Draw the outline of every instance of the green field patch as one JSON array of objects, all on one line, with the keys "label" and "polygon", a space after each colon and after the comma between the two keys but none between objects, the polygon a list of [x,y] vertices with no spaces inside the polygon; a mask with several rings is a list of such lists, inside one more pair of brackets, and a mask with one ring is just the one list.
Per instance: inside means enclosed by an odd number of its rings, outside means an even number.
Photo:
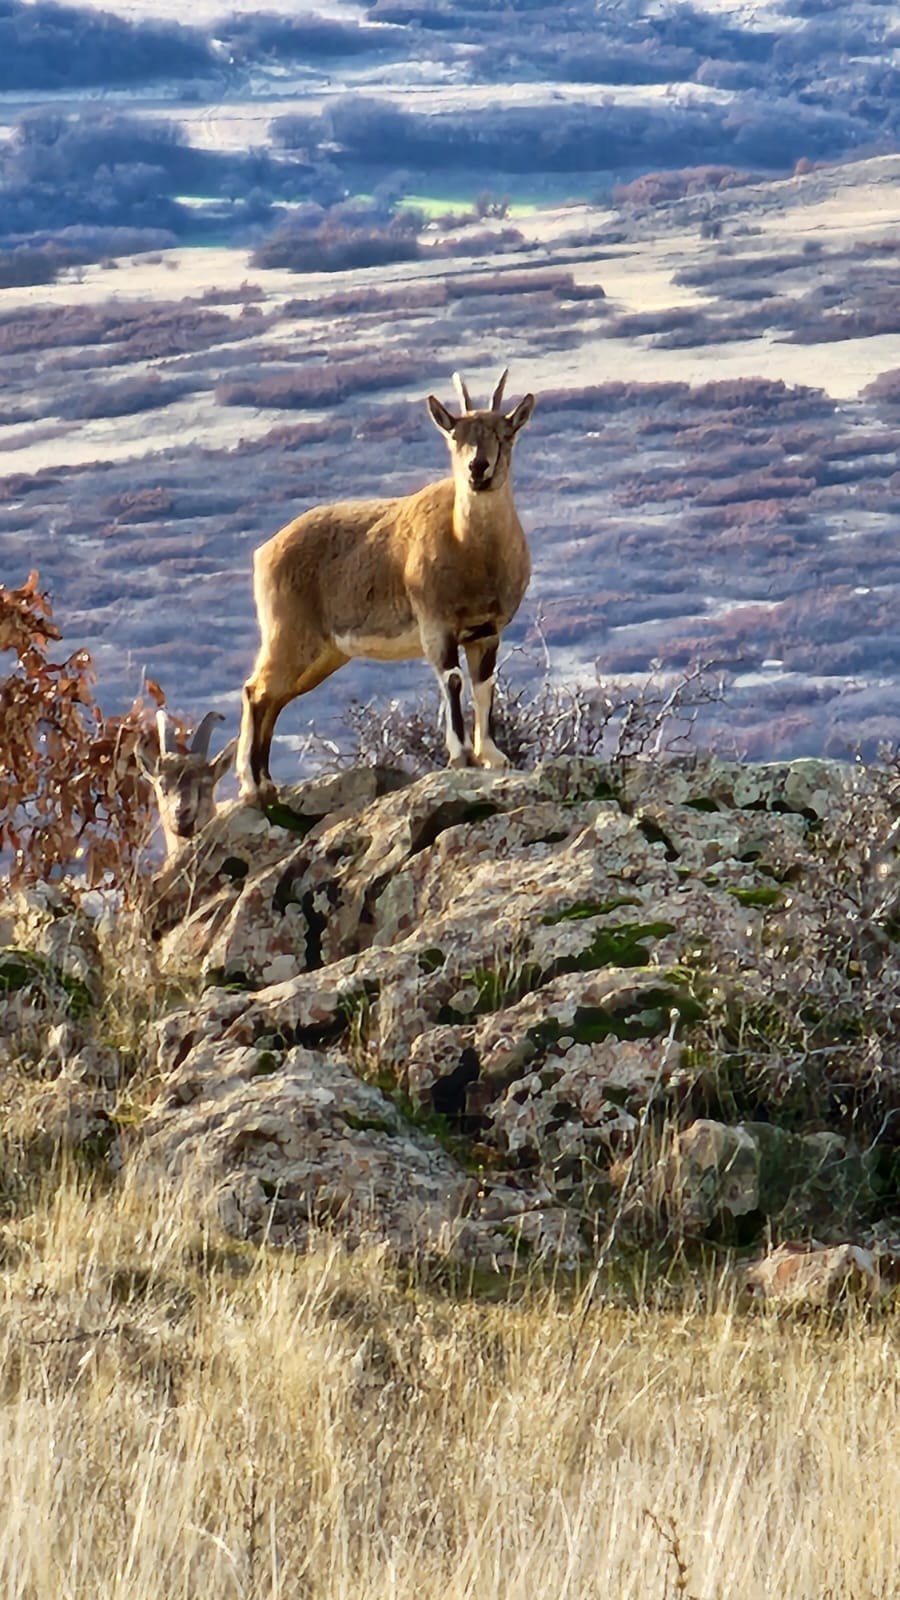
[{"label": "green field patch", "polygon": [[[458,195],[448,196],[411,194],[403,197],[398,203],[398,209],[422,211],[428,221],[439,220],[449,213],[475,216],[475,195],[463,196]],[[510,217],[524,217],[532,214],[540,208],[534,202],[522,200],[507,202],[505,216]],[[495,217],[480,218],[476,220],[501,220]],[[499,196],[495,198],[505,200],[506,196]]]}]

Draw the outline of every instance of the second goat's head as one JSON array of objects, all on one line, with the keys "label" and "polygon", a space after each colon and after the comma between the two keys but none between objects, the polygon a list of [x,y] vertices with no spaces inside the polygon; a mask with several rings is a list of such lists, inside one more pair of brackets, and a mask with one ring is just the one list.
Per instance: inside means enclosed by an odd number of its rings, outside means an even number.
[{"label": "second goat's head", "polygon": [[433,395],[428,396],[428,407],[433,420],[445,437],[451,452],[454,475],[460,488],[471,494],[484,494],[501,489],[507,481],[513,445],[518,432],[530,418],[535,404],[534,396],[528,393],[508,415],[500,409],[508,373],[504,371],[495,389],[488,409],[478,410],[473,407],[467,388],[459,373],[453,373],[453,382],[463,411],[456,417]]},{"label": "second goat's head", "polygon": [[208,755],[211,734],[214,724],[224,719],[220,713],[208,712],[195,730],[189,750],[183,753],[176,748],[170,723],[163,709],[157,715],[159,750],[151,758],[144,757],[141,763],[154,788],[168,855],[175,853],[183,842],[199,833],[215,814],[215,788],[232,763],[237,742],[233,738],[215,758]]}]

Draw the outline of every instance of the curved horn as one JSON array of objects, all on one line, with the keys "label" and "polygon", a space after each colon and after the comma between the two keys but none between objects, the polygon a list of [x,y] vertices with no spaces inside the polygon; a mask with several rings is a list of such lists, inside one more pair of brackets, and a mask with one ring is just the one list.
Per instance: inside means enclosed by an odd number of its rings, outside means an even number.
[{"label": "curved horn", "polygon": [[464,413],[471,412],[472,408],[471,400],[466,385],[459,372],[452,373],[452,381]]},{"label": "curved horn", "polygon": [[493,411],[499,411],[502,400],[505,386],[508,376],[508,368],[505,369],[496,386],[491,401],[490,409]]},{"label": "curved horn", "polygon": [[214,725],[224,719],[224,715],[210,710],[203,718],[194,733],[190,749],[190,755],[207,756],[211,733]]},{"label": "curved horn", "polygon": [[156,719],[160,754],[164,755],[176,753],[176,747],[171,737],[171,730],[167,715],[164,709],[160,708],[157,712]]}]

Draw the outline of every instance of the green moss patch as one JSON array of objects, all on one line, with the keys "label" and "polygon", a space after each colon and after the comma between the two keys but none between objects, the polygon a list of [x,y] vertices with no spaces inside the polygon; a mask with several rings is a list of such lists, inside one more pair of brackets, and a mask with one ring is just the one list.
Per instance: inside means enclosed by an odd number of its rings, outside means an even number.
[{"label": "green moss patch", "polygon": [[0,993],[30,991],[38,1001],[64,1003],[67,1011],[73,1018],[80,1018],[93,1008],[94,1000],[85,981],[76,975],[67,974],[36,953],[15,947],[8,947],[0,951]]},{"label": "green moss patch", "polygon": [[557,913],[545,916],[541,919],[542,925],[550,926],[565,922],[582,920],[592,917],[607,914],[624,906],[635,906],[641,903],[637,896],[618,896],[603,902],[595,902],[585,901],[577,902]]},{"label": "green moss patch", "polygon": [[576,956],[564,959],[558,966],[559,972],[574,971],[593,971],[608,967],[641,967],[649,964],[651,955],[646,942],[661,939],[676,930],[674,924],[662,921],[602,927],[597,930],[589,945]]},{"label": "green moss patch", "polygon": [[781,904],[783,897],[781,890],[777,887],[762,886],[750,888],[728,887],[726,891],[742,905],[751,908],[770,908]]},{"label": "green moss patch", "polygon": [[340,1115],[344,1123],[353,1131],[366,1132],[376,1132],[394,1136],[398,1132],[395,1125],[385,1118],[380,1118],[376,1116],[361,1116],[348,1111],[343,1111]]},{"label": "green moss patch", "polygon": [[528,1030],[528,1037],[539,1050],[553,1044],[563,1037],[572,1038],[577,1043],[596,1043],[610,1036],[624,1041],[660,1037],[668,1032],[671,1025],[671,1011],[676,1009],[683,1022],[695,1022],[702,1014],[702,1008],[693,997],[674,988],[659,987],[646,990],[637,1001],[633,999],[620,1007],[588,1006],[576,1007],[573,1019],[564,1021],[550,1015]]},{"label": "green moss patch", "polygon": [[264,814],[269,823],[305,837],[322,818],[318,815],[308,815],[300,813],[281,802],[274,802],[264,808]]}]

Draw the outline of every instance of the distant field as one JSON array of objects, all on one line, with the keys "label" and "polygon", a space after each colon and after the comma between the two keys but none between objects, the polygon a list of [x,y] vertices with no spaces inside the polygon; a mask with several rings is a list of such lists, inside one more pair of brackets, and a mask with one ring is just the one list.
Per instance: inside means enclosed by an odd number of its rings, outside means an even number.
[{"label": "distant field", "polygon": [[[452,195],[431,195],[411,194],[404,196],[399,205],[420,211],[430,220],[437,220],[449,213],[466,213],[474,210],[479,193],[489,192],[494,200],[507,200],[506,193],[502,187],[486,189],[463,196],[457,193]],[[530,200],[511,200],[507,202],[506,214],[511,217],[524,217],[534,214],[538,209],[538,203]]]}]

